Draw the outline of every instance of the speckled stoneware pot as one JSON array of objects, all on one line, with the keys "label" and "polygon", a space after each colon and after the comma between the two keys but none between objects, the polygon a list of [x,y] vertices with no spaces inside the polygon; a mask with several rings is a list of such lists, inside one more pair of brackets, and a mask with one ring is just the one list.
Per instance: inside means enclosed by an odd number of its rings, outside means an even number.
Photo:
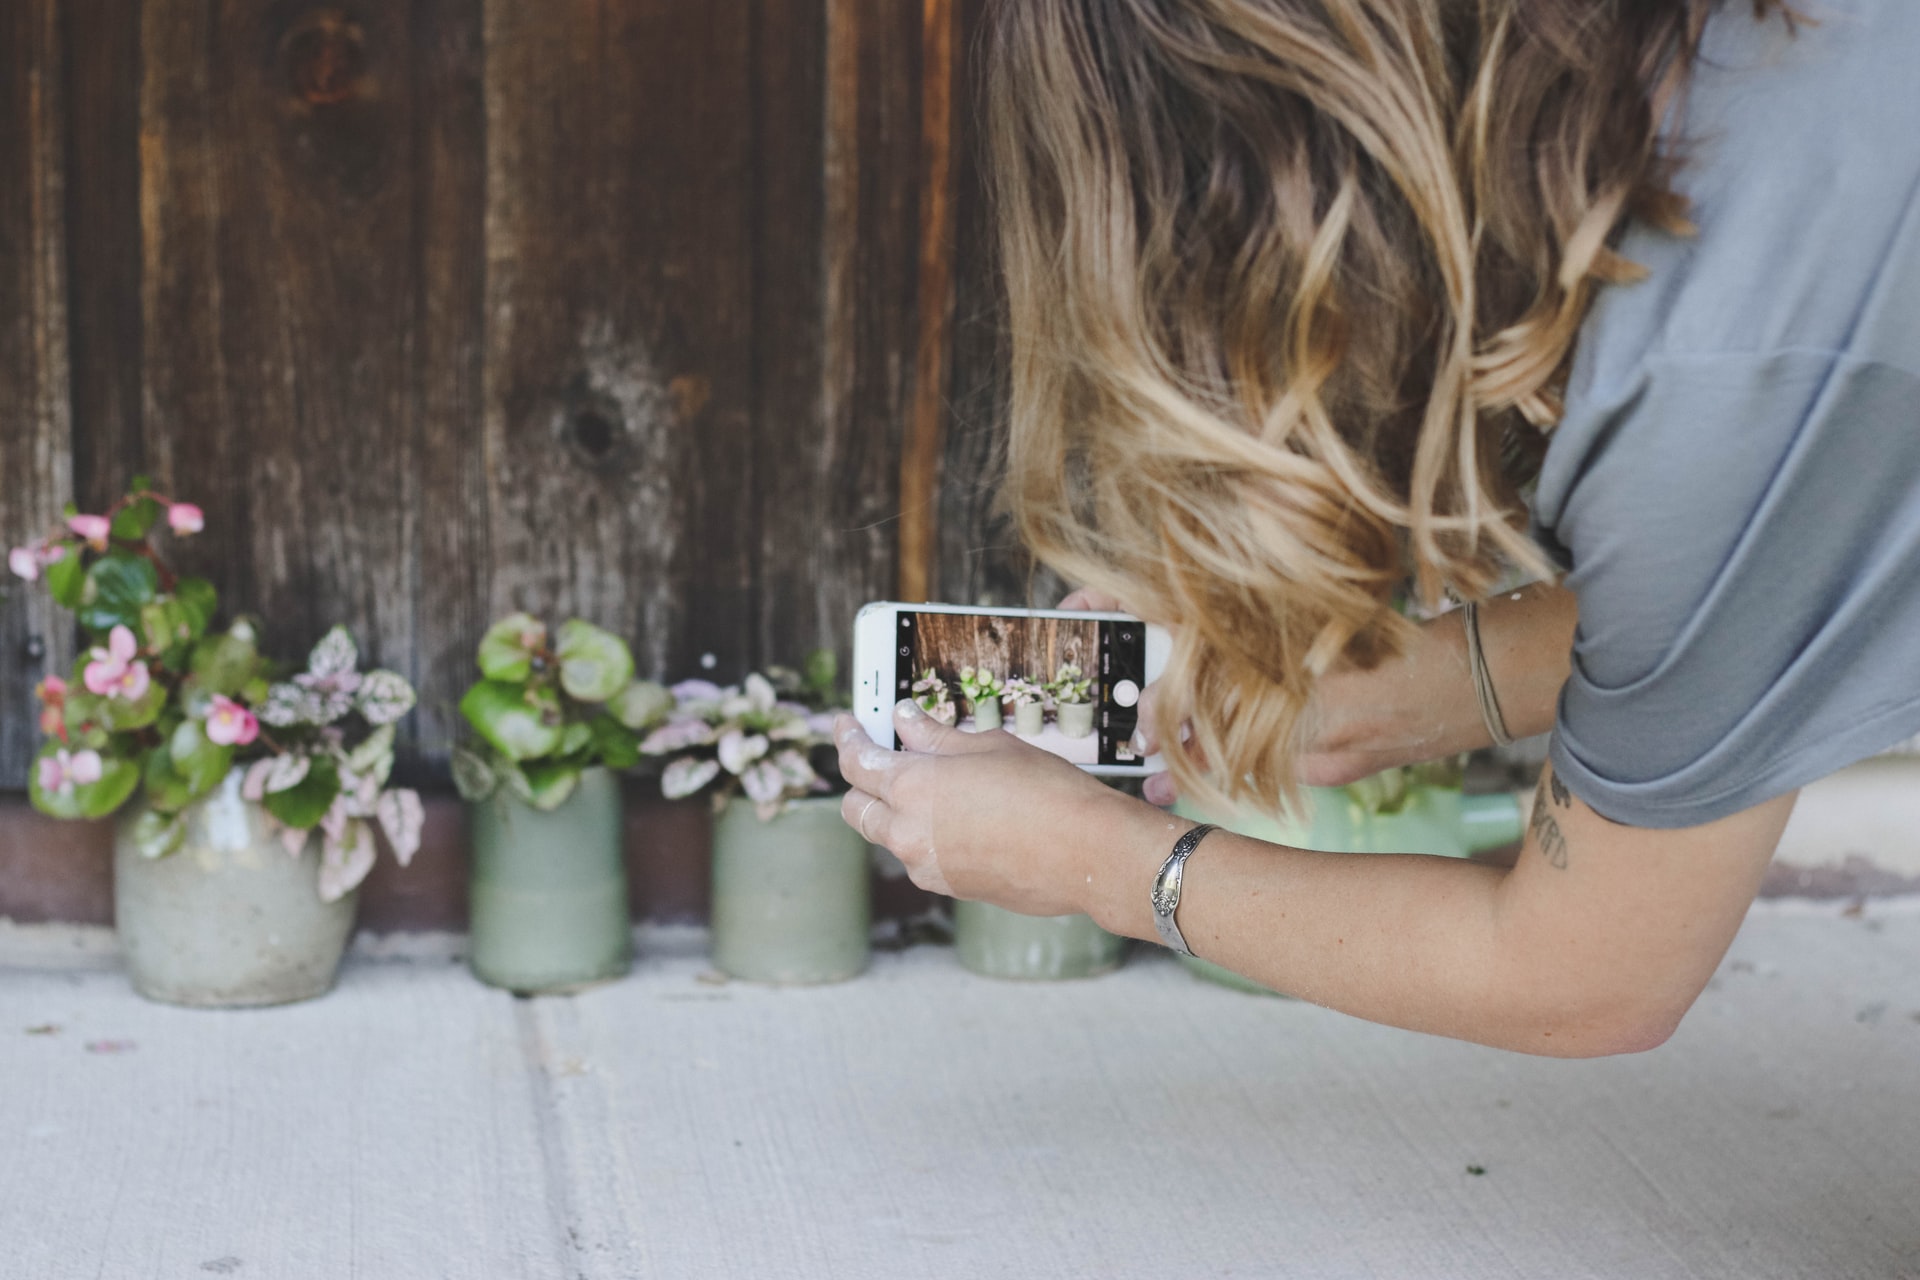
[{"label": "speckled stoneware pot", "polygon": [[816,797],[791,801],[781,814],[763,823],[748,800],[732,798],[715,820],[712,851],[711,947],[715,967],[736,979],[785,985],[828,983],[852,978],[864,970],[870,955],[871,888],[869,844],[842,819],[838,797]]},{"label": "speckled stoneware pot", "polygon": [[954,906],[955,946],[961,965],[973,972],[994,978],[1041,981],[1086,978],[1115,969],[1124,956],[1124,940],[1100,928],[1089,916],[1078,914],[1053,917],[1024,916],[983,902],[955,901]]},{"label": "speckled stoneware pot", "polygon": [[262,808],[241,798],[242,773],[236,769],[213,794],[185,810],[185,835],[180,849],[164,858],[147,859],[138,852],[130,831],[144,809],[136,805],[123,816],[115,841],[115,919],[126,967],[136,992],[159,1002],[200,1007],[237,1007],[282,1004],[320,996],[331,988],[354,923],[357,893],[327,905],[318,895],[319,841],[311,838],[297,858],[289,854]]},{"label": "speckled stoneware pot", "polygon": [[631,966],[632,944],[628,891],[622,847],[622,801],[618,780],[604,767],[585,770],[572,795],[552,812],[540,812],[504,792],[471,807],[471,837],[469,966],[481,981],[519,993],[563,993],[622,977]]}]

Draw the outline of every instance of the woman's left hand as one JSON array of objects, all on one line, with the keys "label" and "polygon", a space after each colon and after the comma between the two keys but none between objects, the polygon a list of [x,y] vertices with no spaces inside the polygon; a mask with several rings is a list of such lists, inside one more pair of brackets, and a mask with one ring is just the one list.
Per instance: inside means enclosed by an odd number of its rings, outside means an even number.
[{"label": "woman's left hand", "polygon": [[1126,866],[1125,846],[1142,840],[1143,828],[1164,825],[1164,817],[1147,805],[1111,789],[1064,760],[1000,730],[970,733],[938,723],[909,700],[895,707],[895,723],[905,750],[895,752],[873,741],[851,716],[840,716],[835,729],[841,770],[853,788],[842,802],[843,817],[869,840],[901,858],[916,885],[934,892],[991,903],[1028,915],[1058,915],[1087,911],[1105,879],[1101,869]]}]

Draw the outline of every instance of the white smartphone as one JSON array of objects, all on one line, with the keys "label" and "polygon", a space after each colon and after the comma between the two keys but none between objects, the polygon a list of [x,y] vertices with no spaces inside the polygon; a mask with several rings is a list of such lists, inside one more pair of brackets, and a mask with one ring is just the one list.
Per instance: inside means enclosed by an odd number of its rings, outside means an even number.
[{"label": "white smartphone", "polygon": [[[853,690],[856,716],[873,741],[900,746],[892,721],[892,708],[902,699],[914,697],[963,730],[990,728],[979,721],[1000,719],[1001,726],[1095,774],[1142,776],[1165,768],[1159,756],[1139,758],[1132,744],[1141,692],[1161,674],[1172,643],[1167,631],[1122,614],[1079,611],[1005,609],[879,602],[864,606],[855,622]],[[1026,694],[1027,710],[1012,696],[980,716],[961,688],[962,669],[988,673],[1001,682],[1057,686],[1064,668],[1077,667],[1081,673],[1067,696]]]}]

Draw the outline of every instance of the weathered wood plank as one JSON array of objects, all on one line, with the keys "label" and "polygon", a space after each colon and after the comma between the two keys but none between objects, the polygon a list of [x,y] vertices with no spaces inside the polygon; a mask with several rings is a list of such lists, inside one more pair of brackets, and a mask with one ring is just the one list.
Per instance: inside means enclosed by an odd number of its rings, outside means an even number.
[{"label": "weathered wood plank", "polygon": [[142,192],[145,438],[150,465],[160,483],[208,508],[208,533],[181,548],[183,560],[218,583],[230,605],[259,611],[272,646],[295,656],[330,623],[348,623],[369,660],[407,668],[414,652],[414,605],[408,568],[414,512],[415,306],[420,295],[414,260],[416,193],[407,9],[399,6],[305,6],[254,0],[150,0],[142,12]]},{"label": "weathered wood plank", "polygon": [[484,237],[486,170],[481,0],[413,0],[409,40],[412,53],[414,213],[417,291],[413,301],[412,467],[407,472],[410,556],[407,605],[412,609],[412,675],[420,694],[416,746],[434,759],[443,758],[459,732],[458,699],[474,675],[474,645],[488,623],[487,483],[480,437],[485,332]]},{"label": "weathered wood plank", "polygon": [[[62,7],[57,0],[16,0],[0,7],[0,552],[43,533],[54,522],[71,489],[65,283],[63,82],[60,37]],[[0,588],[0,787],[23,786],[38,740],[32,688],[47,670],[64,670],[71,657],[70,633],[41,588],[24,585],[8,574]]]},{"label": "weathered wood plank", "polygon": [[64,43],[68,79],[66,191],[74,486],[77,500],[90,511],[104,508],[124,492],[128,479],[146,469],[140,419],[142,354],[140,176],[140,24],[123,0],[67,0]]},{"label": "weathered wood plank", "polygon": [[954,246],[953,241],[954,178],[955,0],[923,0],[920,68],[921,98],[915,353],[913,393],[901,455],[901,498],[899,599],[925,602],[933,591],[937,576],[939,496],[948,411],[947,395],[952,339]]},{"label": "weathered wood plank", "polygon": [[492,607],[584,616],[634,638],[643,671],[680,673],[710,653],[717,675],[737,674],[746,665],[752,602],[752,356],[751,207],[752,113],[750,0],[689,4],[668,0],[612,6],[581,0],[534,5],[495,0],[486,5],[488,159],[485,431]]}]

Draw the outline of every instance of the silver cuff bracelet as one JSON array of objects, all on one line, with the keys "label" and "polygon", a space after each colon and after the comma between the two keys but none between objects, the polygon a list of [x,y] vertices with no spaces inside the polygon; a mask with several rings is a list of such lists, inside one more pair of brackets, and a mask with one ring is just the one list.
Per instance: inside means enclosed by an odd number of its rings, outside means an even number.
[{"label": "silver cuff bracelet", "polygon": [[1209,824],[1200,824],[1180,836],[1153,883],[1152,895],[1156,932],[1164,945],[1182,955],[1193,956],[1177,925],[1176,912],[1181,899],[1184,865],[1204,837],[1218,828]]}]

